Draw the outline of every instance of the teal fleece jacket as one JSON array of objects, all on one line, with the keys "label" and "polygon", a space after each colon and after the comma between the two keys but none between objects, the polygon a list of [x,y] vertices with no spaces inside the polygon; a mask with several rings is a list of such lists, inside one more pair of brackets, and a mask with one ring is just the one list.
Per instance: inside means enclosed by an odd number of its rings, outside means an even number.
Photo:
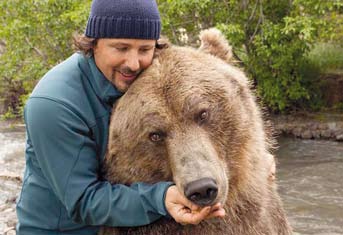
[{"label": "teal fleece jacket", "polygon": [[26,164],[22,189],[17,202],[17,214],[18,218],[17,235],[69,235],[73,234],[81,235],[96,234],[102,225],[119,227],[123,226],[127,227],[145,225],[154,221],[167,214],[164,203],[165,193],[171,182],[163,182],[152,185],[141,183],[136,183],[130,186],[120,185],[112,185],[98,177],[102,161],[106,152],[110,115],[113,102],[122,95],[103,75],[96,66],[93,57],[88,58],[79,53],[75,54],[49,71],[38,83],[26,104],[24,113],[27,135],[25,156]]}]

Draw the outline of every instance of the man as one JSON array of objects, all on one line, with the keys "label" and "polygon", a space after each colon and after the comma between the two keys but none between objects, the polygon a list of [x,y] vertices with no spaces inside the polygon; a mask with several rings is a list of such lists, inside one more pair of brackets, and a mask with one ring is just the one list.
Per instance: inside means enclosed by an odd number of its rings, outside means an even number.
[{"label": "man", "polygon": [[162,182],[152,185],[137,183],[130,186],[120,185],[112,185],[99,176],[100,166],[106,152],[109,118],[113,102],[125,92],[141,71],[151,64],[154,54],[156,42],[160,34],[160,19],[155,0],[94,0],[84,37],[77,41],[77,45],[85,53],[76,53],[66,60],[49,71],[36,86],[26,104],[24,117],[27,129],[26,166],[22,190],[17,203],[18,226],[17,224],[17,235],[83,234],[96,234],[100,226],[138,226],[151,223],[163,216],[169,215],[182,224],[195,224],[206,218],[225,216],[225,212],[220,205],[204,208],[195,213],[199,208],[182,196],[172,182]]}]

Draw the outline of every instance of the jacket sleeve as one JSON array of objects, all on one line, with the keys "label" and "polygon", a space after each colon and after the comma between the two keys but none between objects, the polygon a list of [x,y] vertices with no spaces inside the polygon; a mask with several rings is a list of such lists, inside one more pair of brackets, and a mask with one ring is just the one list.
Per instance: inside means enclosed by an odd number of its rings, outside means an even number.
[{"label": "jacket sleeve", "polygon": [[173,183],[163,182],[152,185],[141,183],[135,183],[129,187],[121,184],[112,185],[106,181],[99,181],[97,173],[99,169],[99,163],[96,154],[96,142],[89,137],[89,128],[81,117],[64,104],[57,101],[44,98],[30,98],[25,109],[25,118],[27,131],[32,143],[39,166],[55,194],[67,209],[69,215],[75,222],[87,225],[126,226],[139,226],[148,224],[167,214],[164,203],[166,189]]}]

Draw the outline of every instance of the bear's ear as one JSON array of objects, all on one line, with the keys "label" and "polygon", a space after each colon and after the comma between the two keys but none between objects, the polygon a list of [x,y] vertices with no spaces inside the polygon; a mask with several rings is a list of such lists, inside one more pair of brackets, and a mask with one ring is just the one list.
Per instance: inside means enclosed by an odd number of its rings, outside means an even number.
[{"label": "bear's ear", "polygon": [[164,50],[170,47],[171,45],[171,44],[167,37],[161,36],[161,38],[157,40],[156,45],[154,56],[154,58],[158,57],[161,53]]},{"label": "bear's ear", "polygon": [[201,41],[201,45],[198,50],[200,50],[220,58],[228,63],[234,63],[233,58],[232,48],[227,41],[224,36],[218,29],[214,28],[212,28],[205,30],[201,31],[199,37]]}]

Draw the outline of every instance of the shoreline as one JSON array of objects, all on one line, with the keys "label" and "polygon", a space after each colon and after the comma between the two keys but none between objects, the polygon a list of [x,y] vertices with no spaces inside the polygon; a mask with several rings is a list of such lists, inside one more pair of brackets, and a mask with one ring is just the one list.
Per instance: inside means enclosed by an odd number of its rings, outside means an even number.
[{"label": "shoreline", "polygon": [[277,135],[282,135],[294,137],[304,139],[320,139],[338,141],[343,141],[343,113],[335,113],[323,112],[321,113],[301,113],[289,115],[270,115],[269,118],[275,131]]},{"label": "shoreline", "polygon": [[[320,139],[336,141],[343,141],[343,113],[335,113],[323,112],[321,113],[299,113],[288,115],[271,115],[273,114],[266,115],[266,119],[270,121],[276,135],[279,136],[286,136],[304,139]],[[25,132],[25,125],[22,119],[13,119],[11,120],[0,120],[0,132]]]},{"label": "shoreline", "polygon": [[25,132],[25,125],[22,119],[18,119],[2,120],[0,118],[0,133],[3,132]]}]

